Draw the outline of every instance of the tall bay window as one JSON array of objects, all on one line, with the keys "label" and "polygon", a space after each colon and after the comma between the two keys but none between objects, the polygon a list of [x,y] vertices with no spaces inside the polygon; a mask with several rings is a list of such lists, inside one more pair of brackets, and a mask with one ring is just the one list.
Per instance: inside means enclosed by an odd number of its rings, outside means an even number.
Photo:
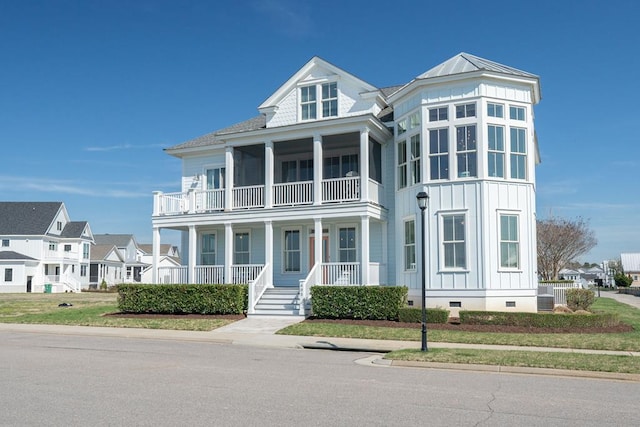
[{"label": "tall bay window", "polygon": [[421,182],[421,151],[420,134],[418,134],[411,136],[410,141],[411,158],[410,161],[410,169],[411,177],[410,184],[413,185]]},{"label": "tall bay window", "polygon": [[504,129],[502,126],[488,125],[488,173],[490,177],[504,177]]},{"label": "tall bay window", "polygon": [[452,215],[443,215],[443,255],[445,268],[466,268],[466,255],[465,232],[465,216],[462,214],[456,214]]},{"label": "tall bay window", "polygon": [[407,187],[407,162],[406,141],[404,140],[397,143],[397,164],[398,186],[399,189]]},{"label": "tall bay window", "polygon": [[447,179],[449,178],[449,168],[448,129],[444,128],[445,129],[433,129],[429,131],[429,146],[430,168],[430,177],[432,180]]},{"label": "tall bay window", "polygon": [[526,129],[520,128],[510,128],[510,143],[511,153],[510,158],[511,178],[516,179],[526,179]]},{"label": "tall bay window", "polygon": [[404,222],[404,270],[416,270],[416,251],[415,228],[415,220],[411,219]]},{"label": "tall bay window", "polygon": [[457,169],[458,177],[477,177],[477,156],[476,125],[468,125],[466,126],[460,126],[456,128],[457,156]]}]

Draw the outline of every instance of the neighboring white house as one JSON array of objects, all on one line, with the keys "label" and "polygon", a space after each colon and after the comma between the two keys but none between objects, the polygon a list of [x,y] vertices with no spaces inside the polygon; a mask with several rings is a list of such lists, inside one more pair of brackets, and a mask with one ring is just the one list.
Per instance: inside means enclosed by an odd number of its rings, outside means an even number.
[{"label": "neighboring white house", "polygon": [[62,202],[0,202],[0,292],[41,292],[46,291],[57,292],[78,291],[89,286],[89,263],[93,238],[89,224],[85,221],[71,221],[65,206]]},{"label": "neighboring white house", "polygon": [[[134,236],[130,234],[95,234],[94,238],[97,245],[115,246],[123,257],[124,263],[124,274],[120,278],[118,283],[132,283],[141,281],[141,271],[151,263],[145,263],[142,259],[142,255]],[[97,283],[92,280],[92,284],[99,283],[100,279]]]},{"label": "neighboring white house", "polygon": [[[172,271],[173,268],[180,267],[181,263],[178,247],[170,244],[160,244],[160,254],[158,266],[163,271]],[[153,283],[153,270],[152,266],[153,258],[152,252],[153,248],[153,244],[138,244],[141,261],[146,265],[142,272],[141,283]],[[158,281],[165,282],[162,278]]]},{"label": "neighboring white house", "polygon": [[126,268],[125,258],[118,248],[112,244],[95,244],[92,249],[90,267],[90,284],[88,288],[99,289],[103,282],[109,287],[118,284],[124,283],[124,272]]},{"label": "neighboring white house", "polygon": [[[539,162],[533,107],[541,99],[538,76],[462,52],[401,86],[380,89],[316,56],[309,61],[259,106],[259,116],[169,148],[167,153],[182,160],[181,192],[172,193],[155,192],[153,209],[154,281],[176,283],[249,283],[249,314],[263,312],[263,295],[271,295],[273,288],[289,292],[295,304],[308,299],[311,285],[407,285],[410,304],[421,306],[422,263],[424,259],[428,306],[449,308],[454,316],[461,309],[536,311],[535,165]],[[162,229],[182,230],[183,266],[159,267]],[[415,196],[424,190],[430,196],[426,216],[426,251],[421,250],[422,219]],[[304,305],[285,304],[285,312],[304,313]]]}]

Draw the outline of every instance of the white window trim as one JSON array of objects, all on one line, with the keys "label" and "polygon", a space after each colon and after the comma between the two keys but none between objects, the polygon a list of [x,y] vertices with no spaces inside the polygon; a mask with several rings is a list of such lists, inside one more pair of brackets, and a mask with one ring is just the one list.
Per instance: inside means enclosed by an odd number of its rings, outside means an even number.
[{"label": "white window trim", "polygon": [[[415,214],[404,218],[403,217],[402,223],[403,225],[402,230],[403,234],[402,251],[402,266],[404,271],[413,273],[417,272],[418,255],[417,246],[418,237],[417,234],[417,229],[418,225]],[[414,225],[414,244],[413,242],[415,259],[414,261],[413,268],[406,268],[406,248],[407,246],[405,230],[406,230],[406,223],[412,221],[413,221]]]},{"label": "white window trim", "polygon": [[[505,120],[506,118],[507,109],[504,103],[502,102],[491,101],[487,101],[485,105],[485,111],[486,117],[490,119],[491,120]],[[502,112],[502,116],[493,116],[489,115],[489,104],[494,105],[501,106],[503,111]]]},{"label": "white window trim", "polygon": [[[203,236],[208,235],[213,235],[215,244],[213,253],[214,257],[214,264],[210,264],[210,266],[218,265],[218,234],[217,229],[213,231],[202,231],[199,235],[198,242],[198,246],[199,246],[197,251],[200,256],[197,265],[202,265],[202,256],[204,255],[202,242]],[[234,232],[234,244],[235,242],[235,230]],[[210,255],[210,252],[206,253]]]},{"label": "white window trim", "polygon": [[[304,245],[303,240],[303,232],[302,227],[283,227],[281,234],[281,239],[282,243],[281,248],[282,252],[281,273],[284,275],[300,275],[303,271],[304,268],[303,263],[303,249]],[[287,271],[285,268],[286,252],[286,232],[290,231],[298,231],[299,235],[299,249],[298,251],[300,259],[299,258],[300,271]],[[310,237],[313,234],[309,233]]]},{"label": "white window trim", "polygon": [[[466,273],[470,272],[469,245],[469,225],[468,221],[469,217],[468,210],[464,209],[459,210],[454,210],[440,211],[436,212],[438,219],[438,261],[439,271],[444,273],[453,272],[458,272]],[[457,267],[445,267],[444,244],[444,216],[463,215],[465,223],[465,234],[464,238],[465,256],[465,268]]]},{"label": "white window trim", "polygon": [[[528,109],[526,105],[510,104],[508,106],[509,109],[508,113],[508,117],[505,113],[505,118],[512,121],[516,121],[520,123],[529,121],[528,120]],[[523,119],[512,119],[511,117],[511,113],[510,109],[513,108],[511,107],[519,109],[523,109],[524,111]]]},{"label": "white window trim", "polygon": [[[424,150],[427,154],[427,167],[428,177],[423,177],[424,181],[437,181],[452,180],[451,156],[452,154],[451,129],[453,129],[455,134],[455,127],[447,126],[436,126],[427,128],[426,133],[428,136],[428,140],[423,141],[424,146]],[[441,153],[431,153],[430,149],[431,145],[431,131],[437,131],[439,139],[439,131],[447,129],[447,149],[446,156]],[[431,157],[446,157],[449,172],[447,178],[432,178],[431,161]]]},{"label": "white window trim", "polygon": [[[496,220],[497,226],[496,230],[497,252],[498,253],[497,262],[498,272],[520,273],[523,272],[522,265],[522,211],[516,210],[501,209],[496,211]],[[516,216],[518,219],[518,260],[518,268],[506,267],[501,266],[501,250],[500,246],[502,242],[501,237],[501,215],[507,215]]]},{"label": "white window trim", "polygon": [[360,254],[361,250],[359,250],[360,232],[358,224],[354,223],[345,223],[341,224],[336,224],[335,229],[335,243],[334,243],[336,251],[336,262],[340,262],[340,230],[346,228],[355,228],[355,242],[356,260],[353,262],[360,262]]},{"label": "white window trim", "polygon": [[[232,265],[251,265],[251,257],[252,253],[251,242],[252,241],[251,236],[251,229],[233,229],[233,241]],[[235,264],[235,256],[237,252],[235,243],[235,239],[237,234],[244,234],[245,232],[248,236],[248,246],[249,260],[248,264]]]},{"label": "white window trim", "polygon": [[[434,124],[443,122],[447,122],[451,120],[450,113],[449,115],[450,109],[450,104],[446,104],[442,105],[430,105],[426,107],[426,116],[425,121],[427,124],[430,123],[434,123]],[[431,110],[438,110],[438,116],[437,120],[431,121],[430,118],[430,114]],[[446,109],[447,111],[447,119],[441,119],[439,115],[439,110],[441,110],[442,109]],[[442,127],[442,125],[439,126]],[[454,112],[455,114],[455,109]],[[438,125],[433,125],[436,126]]]},{"label": "white window trim", "polygon": [[[326,120],[334,119],[340,117],[340,105],[341,93],[338,75],[333,77],[323,78],[301,81],[296,84],[296,105],[298,122],[306,122]],[[335,116],[322,117],[322,84],[335,83],[337,84],[337,96],[338,108],[337,115]],[[311,86],[316,86],[316,117],[313,119],[302,119],[302,107],[301,88]]]}]

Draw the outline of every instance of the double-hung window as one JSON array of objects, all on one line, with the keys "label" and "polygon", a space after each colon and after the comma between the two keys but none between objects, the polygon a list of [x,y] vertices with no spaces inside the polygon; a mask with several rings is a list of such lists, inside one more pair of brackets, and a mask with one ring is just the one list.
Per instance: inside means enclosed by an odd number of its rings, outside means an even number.
[{"label": "double-hung window", "polygon": [[500,215],[500,266],[503,268],[519,268],[519,248],[518,225],[518,215]]},{"label": "double-hung window", "polygon": [[415,135],[411,136],[410,141],[411,158],[410,159],[410,171],[411,175],[410,186],[421,182],[421,152],[420,133]]},{"label": "double-hung window", "polygon": [[415,227],[415,220],[411,219],[404,222],[404,270],[416,270],[416,250]]},{"label": "double-hung window", "polygon": [[203,234],[201,240],[201,265],[216,265],[216,234]]},{"label": "double-hung window", "polygon": [[477,156],[476,125],[468,125],[466,126],[460,126],[456,128],[457,136],[457,169],[458,177],[477,177]]},{"label": "double-hung window", "polygon": [[488,127],[488,173],[490,177],[504,177],[504,127],[500,126],[490,125]]},{"label": "double-hung window", "polygon": [[89,259],[90,255],[89,253],[90,249],[90,244],[88,243],[83,243],[83,259]]},{"label": "double-hung window", "polygon": [[301,265],[300,230],[285,230],[284,235],[284,272],[301,272]]},{"label": "double-hung window", "polygon": [[235,232],[234,249],[234,264],[250,264],[250,255],[249,236],[249,232]]},{"label": "double-hung window", "polygon": [[465,217],[463,214],[443,215],[443,255],[445,268],[466,268],[466,256],[465,233]]},{"label": "double-hung window", "polygon": [[399,189],[407,187],[407,159],[406,140],[398,141],[397,150],[397,164],[398,186]]},{"label": "double-hung window", "polygon": [[301,110],[301,116],[302,120],[307,120],[316,119],[317,115],[316,94],[316,85],[301,87],[301,104],[300,102]]},{"label": "double-hung window", "polygon": [[510,160],[511,178],[516,179],[526,179],[526,129],[522,128],[512,128],[510,130],[510,145],[511,151]]},{"label": "double-hung window", "polygon": [[448,128],[442,129],[433,129],[429,131],[429,144],[430,166],[430,177],[432,180],[445,179],[449,179],[449,169]]},{"label": "double-hung window", "polygon": [[10,240],[8,239],[2,239],[2,247],[9,247],[10,245]]},{"label": "double-hung window", "polygon": [[356,232],[354,227],[348,227],[344,228],[339,228],[339,262],[356,262]]},{"label": "double-hung window", "polygon": [[338,102],[337,83],[333,82],[334,83],[326,83],[322,85],[322,117],[334,117],[338,116]]},{"label": "double-hung window", "polygon": [[12,282],[13,280],[13,269],[11,268],[5,268],[4,275],[4,281],[7,282]]}]

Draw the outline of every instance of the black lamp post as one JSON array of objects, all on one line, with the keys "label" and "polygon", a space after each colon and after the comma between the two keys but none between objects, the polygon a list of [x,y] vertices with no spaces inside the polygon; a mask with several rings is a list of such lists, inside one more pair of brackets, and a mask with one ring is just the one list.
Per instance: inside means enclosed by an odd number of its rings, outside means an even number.
[{"label": "black lamp post", "polygon": [[425,247],[425,211],[427,207],[429,195],[423,190],[416,195],[418,206],[421,211],[421,246],[422,250],[421,255],[421,271],[422,293],[422,316],[421,335],[422,333],[421,342],[421,351],[425,352],[428,351],[427,344],[426,310],[426,275],[425,260],[426,256]]}]

